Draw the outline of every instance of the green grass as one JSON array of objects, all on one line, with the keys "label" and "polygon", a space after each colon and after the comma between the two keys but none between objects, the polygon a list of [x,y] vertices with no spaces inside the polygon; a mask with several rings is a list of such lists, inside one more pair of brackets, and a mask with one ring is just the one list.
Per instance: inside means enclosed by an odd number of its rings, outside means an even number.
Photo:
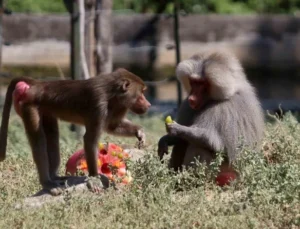
[{"label": "green grass", "polygon": [[[144,160],[128,164],[135,179],[132,185],[121,191],[107,190],[103,195],[94,195],[90,193],[79,197],[65,194],[65,203],[46,204],[41,208],[15,209],[16,203],[33,194],[40,189],[34,165],[20,119],[13,114],[10,124],[7,160],[0,164],[0,228],[296,228],[300,227],[300,128],[298,122],[291,114],[287,114],[283,120],[274,119],[267,123],[263,149],[259,152],[254,152],[244,149],[240,159],[234,164],[241,174],[241,179],[230,187],[223,189],[216,186],[212,181],[217,162],[206,168],[202,165],[195,171],[185,171],[180,174],[174,174],[158,161],[156,154],[156,144],[160,136],[164,135],[164,125],[161,117],[143,118],[132,117],[134,121],[144,126],[148,137],[148,144]],[[69,125],[61,122],[61,143],[62,159],[61,174],[64,174],[64,165],[70,155],[77,149],[82,147],[82,143],[75,141],[75,135],[68,130]],[[103,140],[119,143],[135,143],[135,139],[126,139],[104,135]]]}]

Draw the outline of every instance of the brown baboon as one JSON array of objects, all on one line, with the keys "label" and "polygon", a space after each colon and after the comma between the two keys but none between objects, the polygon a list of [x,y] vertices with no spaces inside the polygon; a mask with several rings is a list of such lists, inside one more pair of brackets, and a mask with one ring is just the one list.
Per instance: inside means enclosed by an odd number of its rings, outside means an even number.
[{"label": "brown baboon", "polygon": [[[8,125],[11,106],[13,101],[17,112],[22,118],[38,172],[41,185],[47,190],[54,195],[61,193],[61,178],[57,177],[57,172],[60,162],[59,142],[58,141],[59,135],[57,118],[76,124],[84,125],[86,129],[84,137],[84,146],[88,167],[89,176],[97,176],[97,151],[98,141],[103,131],[113,134],[137,137],[142,146],[145,141],[145,135],[142,129],[125,118],[128,109],[137,114],[142,114],[146,112],[151,105],[144,96],[144,92],[146,88],[145,84],[139,77],[124,69],[119,69],[109,74],[104,74],[99,77],[92,78],[87,80],[71,81],[73,80],[42,82],[27,78],[17,78],[12,80],[8,88],[5,101],[0,132],[0,160],[5,160]],[[95,185],[95,191],[99,190]]]}]

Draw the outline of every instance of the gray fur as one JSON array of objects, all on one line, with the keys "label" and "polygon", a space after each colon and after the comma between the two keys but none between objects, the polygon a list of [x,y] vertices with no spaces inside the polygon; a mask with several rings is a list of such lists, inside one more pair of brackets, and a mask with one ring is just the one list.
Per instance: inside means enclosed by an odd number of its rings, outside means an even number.
[{"label": "gray fur", "polygon": [[[239,153],[237,148],[242,140],[245,145],[257,147],[261,141],[263,135],[264,125],[264,118],[260,103],[257,98],[255,90],[248,81],[239,62],[234,56],[229,53],[209,53],[205,52],[194,56],[190,59],[180,63],[177,68],[177,76],[181,82],[187,82],[188,76],[191,74],[198,77],[207,77],[212,87],[209,96],[211,99],[206,105],[199,110],[193,110],[189,105],[187,99],[183,101],[177,116],[177,122],[169,125],[169,134],[161,138],[159,142],[159,155],[162,157],[167,150],[167,146],[174,145],[171,158],[170,166],[176,168],[182,165],[190,165],[196,156],[200,156],[200,161],[204,162],[208,162],[215,157],[215,152],[224,150],[228,156],[229,162],[233,161]],[[182,147],[176,146],[178,141],[174,141],[174,137],[183,140],[180,144],[185,142],[186,146]],[[185,153],[181,151],[185,149]],[[198,64],[194,61],[197,60]]]}]

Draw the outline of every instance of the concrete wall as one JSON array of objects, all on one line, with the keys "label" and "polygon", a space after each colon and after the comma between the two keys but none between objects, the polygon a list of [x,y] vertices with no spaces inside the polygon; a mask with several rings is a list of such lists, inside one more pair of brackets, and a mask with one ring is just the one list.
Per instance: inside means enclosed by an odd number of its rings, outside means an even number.
[{"label": "concrete wall", "polygon": [[[193,15],[180,18],[180,36],[182,44],[182,57],[187,58],[197,50],[208,49],[228,49],[236,53],[246,66],[294,67],[299,65],[300,60],[299,37],[300,18],[291,16],[231,16],[209,15]],[[70,20],[69,15],[38,15],[14,14],[9,16],[5,15],[3,21],[3,38],[12,45],[4,47],[4,64],[25,64],[52,64],[57,61],[64,65],[68,64],[69,47],[68,42],[70,34]],[[115,15],[113,24],[114,38],[114,59],[116,63],[133,63],[148,64],[150,52],[155,44],[157,55],[156,64],[160,65],[169,64],[174,64],[174,52],[166,50],[166,45],[173,44],[173,19],[163,15],[158,16],[157,23],[147,29],[148,33],[137,41],[133,40],[146,25],[153,15]]]},{"label": "concrete wall", "polygon": [[[246,69],[249,78],[258,89],[261,98],[270,99],[276,98],[300,100],[300,83],[298,67],[300,63],[300,17],[278,15],[264,16],[232,16],[210,15],[192,15],[180,18],[181,55],[183,60],[198,51],[208,49],[223,49],[232,51],[237,55]],[[173,19],[165,15],[160,15],[154,19],[152,15],[114,15],[113,20],[114,43],[113,52],[114,65],[126,67],[142,75],[146,79],[160,79],[168,77],[165,72],[173,74],[175,63],[175,51],[166,49],[168,45],[174,44],[173,35]],[[3,65],[35,65],[69,67],[69,52],[70,20],[69,15],[38,15],[14,14],[9,16],[5,15],[3,21],[3,33],[4,41],[11,44],[3,47]],[[176,98],[175,83],[157,87],[156,93],[158,97],[167,100]],[[152,18],[155,23],[149,26],[149,22]],[[139,36],[142,30],[146,31],[143,36]]]}]

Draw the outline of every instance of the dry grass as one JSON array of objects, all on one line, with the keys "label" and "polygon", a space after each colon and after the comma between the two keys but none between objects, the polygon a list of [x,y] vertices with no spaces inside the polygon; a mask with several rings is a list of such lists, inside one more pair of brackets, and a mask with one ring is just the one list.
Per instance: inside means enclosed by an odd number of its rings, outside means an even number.
[{"label": "dry grass", "polygon": [[[211,180],[213,173],[207,175],[205,167],[201,166],[195,171],[185,171],[180,174],[175,174],[167,170],[166,166],[161,164],[156,157],[156,143],[160,136],[164,134],[164,125],[161,117],[146,118],[133,118],[138,122],[145,126],[148,136],[148,142],[147,151],[143,161],[129,164],[135,179],[133,184],[122,191],[108,190],[103,195],[95,195],[88,193],[82,196],[74,196],[65,192],[63,203],[47,204],[41,208],[23,209],[15,210],[15,204],[39,190],[39,186],[33,162],[20,120],[13,115],[9,131],[8,157],[5,162],[0,163],[0,175],[1,179],[0,188],[0,228],[296,228],[300,227],[299,203],[300,198],[300,127],[294,117],[288,114],[283,120],[275,119],[267,124],[266,136],[262,153],[252,152],[244,149],[241,158],[236,164],[237,169],[242,173],[240,181],[225,189],[219,189]],[[61,149],[63,156],[61,170],[62,175],[64,171],[64,164],[69,156],[82,145],[75,140],[74,134],[68,131],[68,125],[61,123]],[[135,143],[135,139],[123,139],[115,137],[105,136],[104,140],[112,141],[116,143]],[[215,169],[215,164],[211,164],[211,171]]]}]

